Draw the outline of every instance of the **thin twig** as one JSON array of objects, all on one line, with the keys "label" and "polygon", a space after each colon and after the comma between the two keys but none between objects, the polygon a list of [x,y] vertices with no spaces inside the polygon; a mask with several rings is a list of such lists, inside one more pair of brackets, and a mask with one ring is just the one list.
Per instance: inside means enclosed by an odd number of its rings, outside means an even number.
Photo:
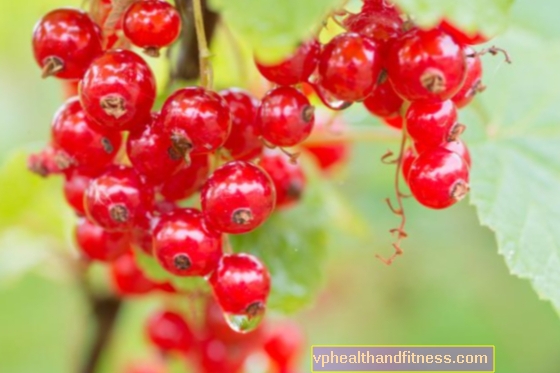
[{"label": "thin twig", "polygon": [[213,84],[213,73],[209,58],[211,56],[207,41],[204,25],[203,9],[201,4],[201,0],[193,0],[194,16],[195,27],[198,43],[200,74],[200,82],[201,86],[207,89],[211,88]]}]

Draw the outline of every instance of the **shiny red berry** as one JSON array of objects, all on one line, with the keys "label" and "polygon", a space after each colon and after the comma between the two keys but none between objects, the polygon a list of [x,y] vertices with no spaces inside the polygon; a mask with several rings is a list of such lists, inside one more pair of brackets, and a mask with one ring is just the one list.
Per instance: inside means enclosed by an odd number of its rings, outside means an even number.
[{"label": "shiny red berry", "polygon": [[137,265],[136,260],[132,251],[128,251],[110,264],[110,272],[113,285],[116,291],[122,296],[142,295],[159,289],[160,285],[147,278],[141,269]]},{"label": "shiny red berry", "polygon": [[460,155],[467,164],[470,169],[471,165],[471,158],[470,153],[466,144],[460,139],[457,140],[448,142],[443,145],[444,148],[457,154]]},{"label": "shiny red berry", "polygon": [[84,198],[85,192],[89,185],[89,184],[94,177],[98,176],[99,171],[93,172],[90,170],[82,168],[75,168],[66,174],[63,189],[66,200],[78,215],[85,215]]},{"label": "shiny red berry", "polygon": [[303,350],[304,336],[299,326],[292,322],[284,321],[277,324],[265,332],[263,347],[266,353],[275,364],[282,369],[283,368],[289,368],[298,356]]},{"label": "shiny red berry", "polygon": [[321,46],[317,40],[312,40],[302,44],[291,56],[276,64],[267,64],[256,61],[256,65],[260,73],[268,80],[276,84],[288,86],[303,82],[306,82],[317,66],[321,50]]},{"label": "shiny red berry", "polygon": [[407,132],[417,145],[421,144],[422,149],[432,148],[436,147],[445,142],[454,140],[456,135],[452,130],[457,121],[457,111],[452,100],[448,100],[441,102],[417,101],[411,102],[406,114],[406,120]]},{"label": "shiny red berry", "polygon": [[209,280],[217,300],[224,312],[234,315],[246,315],[252,317],[260,316],[264,312],[268,295],[270,291],[270,275],[265,265],[257,258],[248,254],[227,254],[222,257],[216,270],[211,276]]},{"label": "shiny red berry", "polygon": [[400,130],[403,126],[403,119],[401,115],[399,114],[400,115],[396,115],[382,118],[382,122],[392,128]]},{"label": "shiny red berry", "polygon": [[179,36],[181,29],[181,19],[179,14],[175,8],[166,1],[158,0],[144,0],[134,2],[128,8],[123,17],[123,30],[126,37],[135,45],[144,49],[147,54],[153,56],[159,56],[159,49],[171,45]]},{"label": "shiny red berry", "polygon": [[284,147],[294,146],[302,142],[308,137],[312,130],[314,123],[314,107],[310,105],[309,100],[300,92],[296,89],[291,87],[280,87],[270,91],[263,97],[258,116],[259,123],[262,136],[266,141],[273,145]]},{"label": "shiny red berry", "polygon": [[490,39],[485,36],[479,32],[469,33],[465,32],[458,27],[457,27],[447,20],[443,20],[439,27],[453,38],[458,44],[474,45],[484,43]]},{"label": "shiny red berry", "polygon": [[426,30],[413,29],[392,42],[388,54],[386,63],[389,79],[395,91],[405,99],[410,101],[423,100],[436,100],[441,101],[449,99],[458,92],[462,85],[466,75],[466,60],[462,48],[448,35],[438,29]]},{"label": "shiny red berry", "polygon": [[235,234],[245,233],[253,230],[265,222],[274,209],[276,196],[274,186],[269,176],[260,168],[252,164],[242,161],[235,161],[227,163],[218,169],[208,178],[201,191],[201,205],[204,216],[211,226],[221,232]]},{"label": "shiny red berry", "polygon": [[370,94],[376,85],[381,71],[381,57],[378,46],[374,41],[355,33],[344,33],[333,38],[324,48],[321,54],[319,65],[319,77],[321,86],[337,99],[350,102],[363,100]]},{"label": "shiny red berry", "polygon": [[303,171],[299,163],[292,163],[286,154],[281,153],[283,152],[266,150],[261,158],[259,165],[270,177],[274,185],[276,192],[276,208],[289,206],[298,201],[302,196],[306,183],[306,179]]},{"label": "shiny red berry", "polygon": [[467,68],[466,78],[462,87],[452,98],[452,99],[458,109],[462,108],[468,105],[474,98],[477,94],[483,92],[486,88],[482,82],[482,77],[483,69],[480,57],[471,47],[467,47],[463,50],[466,56]]},{"label": "shiny red berry", "polygon": [[105,262],[111,262],[127,252],[130,248],[128,234],[121,232],[107,232],[100,227],[84,219],[80,219],[75,231],[75,235],[76,241],[81,252],[85,257],[91,260],[95,260]]},{"label": "shiny red berry", "polygon": [[194,342],[194,336],[186,320],[179,313],[171,311],[161,311],[154,314],[147,320],[146,333],[151,343],[163,352],[177,351],[186,352],[191,349]]},{"label": "shiny red berry", "polygon": [[120,133],[107,131],[92,124],[87,117],[77,97],[75,97],[66,101],[56,114],[52,124],[51,131],[53,143],[72,157],[74,165],[94,169],[104,168],[113,161],[119,150],[122,141]]},{"label": "shiny red berry", "polygon": [[78,9],[64,8],[52,11],[45,15],[36,25],[33,32],[33,50],[36,61],[43,70],[43,77],[52,76],[64,79],[81,79],[92,61],[102,53],[101,36],[97,27],[88,14]]},{"label": "shiny red berry", "polygon": [[147,211],[151,209],[153,198],[153,191],[142,182],[138,174],[131,168],[120,166],[114,166],[102,175],[92,180],[86,191],[84,199],[85,208],[88,218],[105,229],[111,231],[122,231],[131,229],[136,224],[145,217]]},{"label": "shiny red berry", "polygon": [[173,175],[162,184],[159,190],[160,194],[168,201],[177,201],[187,199],[201,189],[209,174],[210,168],[209,158],[207,154],[191,156],[191,163],[182,165],[178,172]]},{"label": "shiny red berry", "polygon": [[183,153],[188,160],[188,155],[203,154],[213,152],[223,145],[227,139],[231,129],[231,119],[230,112],[227,102],[215,92],[206,90],[200,87],[188,87],[175,92],[166,100],[161,111],[161,125],[171,139],[175,148]]},{"label": "shiny red berry", "polygon": [[451,206],[465,197],[469,190],[469,169],[467,164],[462,157],[455,153],[441,147],[426,151],[418,156],[418,157],[413,163],[408,176],[410,190],[417,201],[427,207],[435,209],[443,209]]},{"label": "shiny red berry", "polygon": [[144,177],[149,184],[156,185],[160,184],[167,180],[180,169],[183,164],[183,158],[179,151],[174,148],[170,138],[165,133],[160,126],[158,114],[154,114],[150,123],[145,127],[131,132],[128,137],[126,147],[128,157],[136,171]]},{"label": "shiny red berry", "polygon": [[343,21],[348,31],[354,32],[380,43],[381,47],[384,49],[386,43],[403,33],[403,20],[396,11],[364,11],[360,13],[350,15]]},{"label": "shiny red berry", "polygon": [[93,62],[89,68],[80,84],[80,99],[83,107],[87,114],[95,123],[101,127],[118,131],[123,130],[129,130],[144,126],[149,122],[152,108],[155,99],[156,89],[155,78],[150,68],[142,58],[133,52],[126,50],[110,50]]},{"label": "shiny red berry", "polygon": [[260,139],[260,129],[257,122],[257,114],[259,105],[259,101],[246,91],[236,88],[231,88],[218,93],[226,100],[230,108],[232,123],[231,131],[223,147],[229,157],[236,160],[250,160],[261,154],[264,145]]},{"label": "shiny red berry", "polygon": [[222,241],[221,234],[208,227],[205,222],[200,211],[192,209],[176,210],[162,217],[154,229],[153,236],[154,254],[164,269],[177,276],[205,276],[209,274],[215,269],[222,254]]},{"label": "shiny red berry", "polygon": [[400,115],[400,109],[403,103],[403,99],[397,95],[388,79],[385,79],[382,83],[377,86],[369,96],[365,99],[363,103],[366,109],[371,113],[379,117],[392,117]]}]

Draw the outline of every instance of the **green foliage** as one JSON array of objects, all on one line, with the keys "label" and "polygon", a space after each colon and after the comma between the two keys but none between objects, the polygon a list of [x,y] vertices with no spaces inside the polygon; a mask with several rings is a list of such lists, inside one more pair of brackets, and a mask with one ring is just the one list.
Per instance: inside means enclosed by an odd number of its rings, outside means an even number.
[{"label": "green foliage", "polygon": [[290,53],[301,41],[309,38],[316,33],[319,24],[329,11],[342,4],[342,0],[291,0],[261,0],[257,1],[251,0],[211,0],[210,3],[213,8],[220,12],[229,26],[239,33],[240,38],[249,42],[253,47],[259,58],[269,61],[274,61],[280,59]]},{"label": "green foliage", "polygon": [[505,258],[507,264],[513,274],[530,280],[541,298],[549,300],[560,310],[560,231],[557,226],[560,221],[560,198],[558,191],[560,184],[560,112],[557,107],[560,100],[560,86],[558,79],[558,66],[560,62],[560,44],[545,42],[534,36],[518,30],[511,30],[506,36],[496,42],[509,51],[514,62],[510,67],[498,61],[497,66],[486,66],[488,89],[475,104],[467,123],[472,126],[478,141],[471,141],[474,164],[472,175],[472,202],[477,208],[481,223],[489,227],[495,232],[500,252]]},{"label": "green foliage", "polygon": [[488,35],[494,35],[504,30],[508,22],[509,12],[514,0],[475,0],[461,1],[439,0],[395,0],[395,3],[412,16],[416,22],[422,26],[431,27],[435,25],[443,18],[448,19],[465,30],[473,32],[479,30]]}]

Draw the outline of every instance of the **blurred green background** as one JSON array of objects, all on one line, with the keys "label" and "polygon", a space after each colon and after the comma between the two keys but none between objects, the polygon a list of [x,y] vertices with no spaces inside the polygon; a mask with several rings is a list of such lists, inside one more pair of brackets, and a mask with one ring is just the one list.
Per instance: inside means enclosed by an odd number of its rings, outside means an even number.
[{"label": "blurred green background", "polygon": [[[560,320],[550,304],[540,301],[528,282],[509,275],[503,259],[497,254],[493,234],[479,225],[474,209],[465,202],[447,211],[429,211],[407,201],[410,237],[404,244],[406,254],[391,267],[386,267],[373,257],[377,253],[390,253],[391,238],[387,231],[398,223],[382,200],[392,194],[392,169],[377,161],[388,147],[396,147],[395,143],[356,144],[349,167],[335,177],[335,182],[350,207],[365,218],[368,233],[348,241],[340,240],[330,255],[325,286],[315,305],[296,316],[306,330],[309,344],[481,344],[496,345],[497,373],[558,373],[560,369]],[[83,296],[69,277],[55,275],[53,268],[41,268],[4,281],[0,274],[0,373],[71,373],[80,359],[87,336],[88,315]],[[52,8],[80,4],[74,0],[44,0],[36,2],[4,1],[0,15],[0,164],[14,150],[22,147],[37,148],[46,142],[51,118],[62,99],[60,84],[53,79],[41,80],[30,51],[30,38],[32,27],[38,18]],[[117,366],[135,356],[145,356],[141,327],[144,315],[152,306],[152,299],[126,305],[104,372],[118,372]],[[513,22],[528,29],[538,29],[552,39],[560,37],[555,17],[560,7],[555,1],[518,0],[513,9]],[[20,248],[8,247],[14,241],[0,238],[0,271],[11,257],[4,253],[17,252]],[[347,116],[350,123],[381,125],[358,110]],[[301,370],[308,371],[308,357],[303,357]],[[61,196],[52,194],[52,199],[59,204]],[[490,89],[486,94],[499,94],[499,89]],[[1,195],[0,201],[8,201],[11,196]],[[25,202],[17,199],[11,205]]]}]

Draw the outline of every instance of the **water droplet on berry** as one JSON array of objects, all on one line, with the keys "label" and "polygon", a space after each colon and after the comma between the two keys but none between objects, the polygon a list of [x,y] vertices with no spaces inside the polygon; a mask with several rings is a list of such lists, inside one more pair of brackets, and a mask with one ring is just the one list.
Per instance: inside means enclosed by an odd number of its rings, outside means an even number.
[{"label": "water droplet on berry", "polygon": [[256,329],[260,324],[264,316],[264,312],[258,312],[254,315],[245,314],[240,314],[224,313],[225,320],[230,328],[235,331],[239,333],[248,333]]}]

